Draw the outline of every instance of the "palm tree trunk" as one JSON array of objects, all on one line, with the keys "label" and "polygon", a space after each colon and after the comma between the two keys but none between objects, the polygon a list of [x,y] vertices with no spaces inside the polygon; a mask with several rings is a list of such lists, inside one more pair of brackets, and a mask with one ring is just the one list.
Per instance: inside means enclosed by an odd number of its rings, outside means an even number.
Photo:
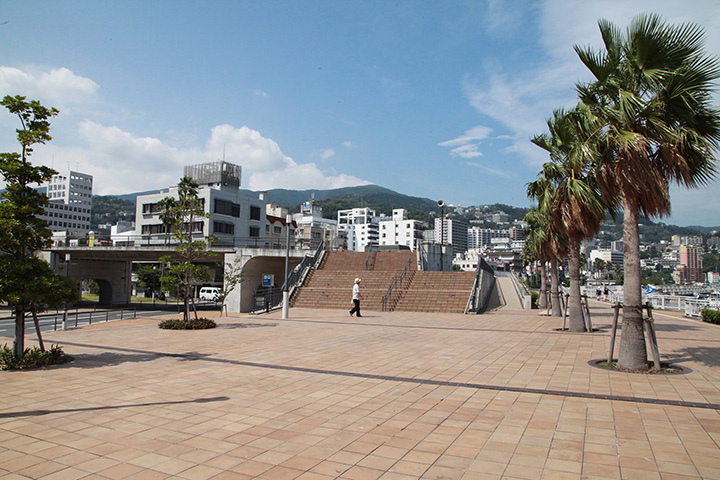
[{"label": "palm tree trunk", "polygon": [[569,245],[568,264],[570,285],[569,306],[569,330],[572,332],[586,332],[586,330],[580,296],[580,256],[579,241],[571,239]]},{"label": "palm tree trunk", "polygon": [[560,302],[559,287],[559,280],[558,261],[555,257],[551,261],[551,305],[552,309],[551,316],[562,317],[562,310]]},{"label": "palm tree trunk", "polygon": [[547,281],[546,262],[541,260],[540,268],[540,272],[541,278],[539,295],[538,304],[539,309],[547,309]]},{"label": "palm tree trunk", "polygon": [[643,329],[642,310],[641,274],[640,263],[638,214],[639,210],[637,201],[633,199],[623,199],[624,217],[623,221],[624,263],[625,278],[623,292],[623,307],[622,330],[619,347],[618,362],[618,368],[637,371],[648,369],[648,362],[646,346]]}]

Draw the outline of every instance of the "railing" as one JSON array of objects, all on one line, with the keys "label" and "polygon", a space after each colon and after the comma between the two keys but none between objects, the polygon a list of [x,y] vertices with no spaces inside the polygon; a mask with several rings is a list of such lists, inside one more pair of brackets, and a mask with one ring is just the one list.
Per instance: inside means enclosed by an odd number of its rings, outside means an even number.
[{"label": "railing", "polygon": [[[648,294],[643,293],[642,298],[643,304],[649,303],[654,309],[675,311],[682,312],[687,316],[692,317],[701,317],[701,311],[706,308],[712,308],[709,300],[705,299],[699,299],[687,296],[671,295],[666,295],[654,293]],[[624,296],[622,288],[610,290],[606,300],[611,303],[623,303]]]},{"label": "railing", "polygon": [[473,289],[466,305],[465,313],[472,313],[479,314],[486,310],[496,279],[492,269],[482,257],[479,257]]},{"label": "railing", "polygon": [[[161,234],[147,234],[141,235],[131,234],[125,235],[121,234],[112,238],[108,236],[70,236],[62,240],[53,240],[52,248],[75,247],[100,248],[105,247],[147,247],[160,248],[164,247],[175,248],[180,242],[172,237],[166,238]],[[253,248],[276,249],[287,249],[286,237],[266,237],[247,237],[217,238],[210,244],[210,248]],[[311,241],[290,238],[290,249],[311,250],[322,244],[322,240]],[[193,241],[202,241],[206,239],[205,235],[198,234],[193,236]]]},{"label": "railing", "polygon": [[522,308],[525,309],[532,309],[532,294],[525,285],[521,282],[519,280],[515,274],[511,272],[511,276],[514,287],[518,296],[521,300]]},{"label": "railing", "polygon": [[383,297],[381,301],[382,307],[382,311],[388,311],[393,309],[395,305],[389,305],[392,301],[392,297],[395,288],[402,289],[403,287],[403,281],[407,273],[412,260],[412,258],[407,261],[403,270],[399,277],[394,277],[386,293]]},{"label": "railing", "polygon": [[[322,240],[312,255],[306,255],[301,262],[288,276],[287,280],[282,286],[280,292],[285,292],[286,286],[291,298],[297,286],[303,283],[310,269],[316,267],[321,260],[324,252],[323,247],[324,245]],[[279,297],[275,296],[270,300],[270,308],[274,308],[280,305],[282,301],[282,294]]]}]

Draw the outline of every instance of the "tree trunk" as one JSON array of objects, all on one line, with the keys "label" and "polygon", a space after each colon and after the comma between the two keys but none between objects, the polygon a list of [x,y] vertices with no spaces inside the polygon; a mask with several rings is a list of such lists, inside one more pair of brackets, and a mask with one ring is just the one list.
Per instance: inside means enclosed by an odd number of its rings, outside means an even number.
[{"label": "tree trunk", "polygon": [[15,335],[13,345],[13,354],[15,358],[19,359],[23,357],[25,347],[24,343],[25,323],[25,311],[21,306],[15,305]]},{"label": "tree trunk", "polygon": [[623,292],[623,312],[621,337],[619,346],[618,367],[623,369],[639,371],[648,369],[648,360],[643,328],[642,311],[641,273],[640,264],[638,215],[639,209],[637,201],[623,199],[624,216],[623,223],[624,264],[625,278]]},{"label": "tree trunk", "polygon": [[547,281],[546,262],[541,260],[540,269],[541,280],[539,293],[538,306],[539,309],[547,309]]},{"label": "tree trunk", "polygon": [[560,302],[559,285],[559,281],[558,260],[554,258],[551,261],[551,303],[552,309],[551,316],[561,317],[563,315],[561,306]]},{"label": "tree trunk", "polygon": [[568,303],[569,301],[569,330],[572,332],[587,332],[584,320],[580,294],[580,257],[579,242],[571,239],[569,244],[568,267],[569,271],[570,289]]}]

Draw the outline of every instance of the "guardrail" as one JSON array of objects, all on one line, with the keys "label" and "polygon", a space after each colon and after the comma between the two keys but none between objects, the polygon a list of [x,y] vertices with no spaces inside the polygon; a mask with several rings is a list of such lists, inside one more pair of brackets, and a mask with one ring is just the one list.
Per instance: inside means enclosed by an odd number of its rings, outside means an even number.
[{"label": "guardrail", "polygon": [[[702,310],[711,307],[709,299],[699,299],[687,296],[671,295],[666,295],[654,293],[648,294],[643,293],[642,300],[643,304],[649,303],[655,309],[683,312],[686,316],[700,318]],[[606,300],[612,304],[618,303],[622,304],[624,298],[623,291],[620,287],[619,289],[610,291]]]},{"label": "guardrail", "polygon": [[478,265],[472,291],[469,297],[464,313],[470,313],[479,314],[485,311],[487,307],[493,289],[496,281],[494,271],[481,256],[478,260]]},{"label": "guardrail", "polygon": [[408,259],[402,272],[398,277],[394,277],[386,293],[383,297],[381,301],[382,311],[387,311],[392,309],[395,305],[389,305],[392,299],[393,292],[396,287],[402,290],[403,286],[403,280],[406,275],[410,265],[412,259]]},{"label": "guardrail", "polygon": [[[95,236],[69,237],[63,240],[54,240],[51,248],[74,247],[86,247],[90,248],[101,247],[162,247],[175,248],[181,243],[171,237],[167,239],[162,235],[130,235],[120,235],[113,238],[106,236]],[[253,248],[276,249],[286,249],[286,238],[274,237],[233,237],[231,238],[215,238],[210,244],[210,248]],[[290,239],[290,249],[312,250],[323,244],[322,240]],[[205,241],[207,237],[203,235],[193,235],[193,241]]]}]

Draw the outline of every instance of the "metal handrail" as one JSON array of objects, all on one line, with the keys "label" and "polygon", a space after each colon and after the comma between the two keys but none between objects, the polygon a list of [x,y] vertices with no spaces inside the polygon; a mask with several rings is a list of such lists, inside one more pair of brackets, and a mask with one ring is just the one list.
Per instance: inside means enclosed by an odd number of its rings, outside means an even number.
[{"label": "metal handrail", "polygon": [[388,289],[382,299],[381,303],[382,307],[382,311],[387,311],[387,304],[390,299],[391,301],[393,291],[395,287],[399,282],[401,289],[402,287],[402,282],[405,276],[406,275],[412,259],[408,259],[402,272],[399,276],[394,277]]}]

